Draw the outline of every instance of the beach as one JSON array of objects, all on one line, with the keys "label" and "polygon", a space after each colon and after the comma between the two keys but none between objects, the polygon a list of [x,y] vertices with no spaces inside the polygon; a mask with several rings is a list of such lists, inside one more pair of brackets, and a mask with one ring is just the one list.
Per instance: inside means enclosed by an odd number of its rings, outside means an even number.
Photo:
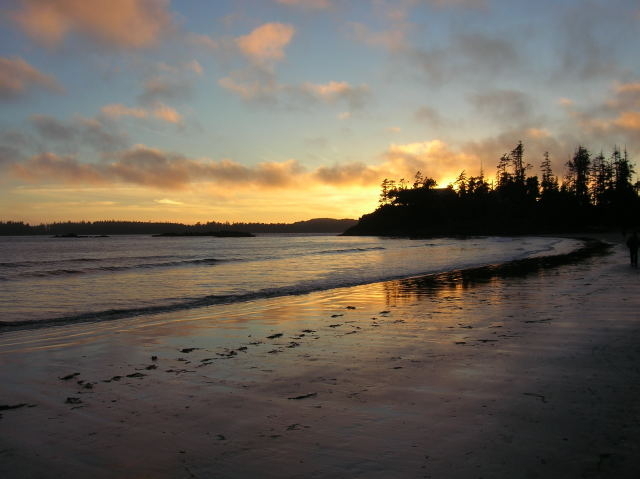
[{"label": "beach", "polygon": [[437,284],[412,278],[218,306],[216,320],[207,318],[207,307],[187,314],[177,312],[93,324],[88,323],[0,333],[0,478],[68,477],[177,478],[354,478],[637,477],[640,472],[640,341],[638,270],[630,269],[622,237],[611,237],[613,244],[609,255],[507,277],[498,274],[479,281],[451,280]]}]

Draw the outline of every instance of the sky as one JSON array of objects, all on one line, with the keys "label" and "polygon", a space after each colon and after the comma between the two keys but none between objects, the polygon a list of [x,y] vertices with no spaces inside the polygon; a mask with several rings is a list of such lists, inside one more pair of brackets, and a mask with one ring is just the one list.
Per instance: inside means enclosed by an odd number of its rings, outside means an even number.
[{"label": "sky", "polygon": [[640,156],[640,5],[638,0],[94,0],[0,0],[0,219],[35,223],[70,220],[215,221],[293,222],[317,217],[356,218],[376,208],[382,179],[407,179],[410,184],[417,170],[445,187],[464,170],[468,177],[484,173],[490,180],[500,157],[522,140],[531,174],[538,174],[544,152],[549,151],[555,174],[563,176],[564,166],[579,144],[607,156],[616,145],[627,149],[632,161]]}]

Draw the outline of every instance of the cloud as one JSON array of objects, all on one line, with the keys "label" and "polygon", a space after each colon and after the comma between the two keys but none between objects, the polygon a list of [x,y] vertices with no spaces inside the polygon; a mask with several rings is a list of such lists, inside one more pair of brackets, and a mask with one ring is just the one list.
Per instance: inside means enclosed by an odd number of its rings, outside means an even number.
[{"label": "cloud", "polygon": [[498,121],[510,124],[515,123],[525,123],[529,121],[533,110],[533,103],[528,95],[520,91],[496,89],[481,93],[477,93],[470,96],[470,100],[481,115],[492,117]]},{"label": "cloud", "polygon": [[392,52],[403,50],[408,48],[407,34],[408,28],[405,23],[396,23],[392,29],[381,31],[374,31],[364,24],[356,22],[352,22],[348,25],[354,38],[361,43],[374,47],[380,47]]},{"label": "cloud", "polygon": [[25,152],[30,148],[38,147],[37,143],[31,135],[27,135],[25,132],[16,130],[0,130],[0,168],[23,161],[25,157]]},{"label": "cloud", "polygon": [[152,105],[164,101],[185,100],[190,98],[192,91],[192,87],[191,83],[182,78],[175,76],[168,78],[160,76],[148,79],[144,84],[143,91],[138,98],[139,102],[144,105]]},{"label": "cloud", "polygon": [[174,25],[172,15],[169,11],[169,0],[21,0],[19,9],[11,13],[10,17],[30,37],[47,46],[59,46],[69,34],[75,33],[103,46],[121,48],[143,48],[156,45],[163,36],[173,31]]},{"label": "cloud", "polygon": [[441,126],[444,122],[444,120],[439,112],[433,108],[428,106],[423,106],[414,112],[413,116],[415,120],[428,124],[432,126],[437,127]]},{"label": "cloud", "polygon": [[33,156],[26,161],[12,166],[12,170],[16,176],[28,181],[40,181],[69,183],[112,184],[125,183],[154,188],[174,190],[184,189],[193,184],[205,182],[210,182],[226,185],[243,185],[270,188],[281,188],[293,184],[302,174],[304,170],[295,160],[279,162],[264,162],[251,167],[229,160],[190,159],[182,155],[140,145],[137,145],[130,149],[108,154],[101,163],[84,163],[71,155],[64,156],[49,152]]},{"label": "cloud", "polygon": [[458,174],[463,169],[468,169],[477,162],[475,156],[464,152],[457,152],[444,142],[436,139],[428,141],[399,144],[392,144],[384,154],[387,163],[382,167],[390,173],[389,178],[402,178],[411,179],[416,172],[420,171],[426,176],[430,176],[439,180],[448,179]]},{"label": "cloud", "polygon": [[514,68],[520,64],[520,57],[515,47],[514,42],[503,37],[486,34],[476,33],[458,35],[453,42],[453,51],[461,55],[466,59],[466,63],[475,68],[492,71],[502,71],[506,68]]},{"label": "cloud", "polygon": [[[439,86],[460,79],[468,81],[471,74],[475,79],[480,76],[493,78],[506,71],[522,68],[522,60],[518,50],[519,41],[511,36],[497,33],[456,31],[442,43],[431,46],[417,46],[410,42],[409,34],[418,26],[405,20],[404,10],[400,9],[391,20],[388,30],[374,31],[362,23],[353,22],[348,24],[351,34],[356,41],[378,49],[383,49],[392,54],[393,60],[423,74],[431,84]],[[437,2],[438,6],[455,6],[480,6],[482,2]],[[415,5],[415,1],[404,5]]]},{"label": "cloud", "polygon": [[431,83],[438,86],[459,79],[467,80],[471,74],[475,78],[498,77],[501,73],[521,67],[521,60],[514,41],[484,33],[465,33],[454,36],[448,45],[428,49],[412,48],[405,52],[406,58],[416,67],[423,72]]},{"label": "cloud", "polygon": [[[566,77],[579,79],[581,83],[597,77],[608,77],[621,74],[618,59],[618,49],[626,51],[628,45],[635,41],[637,34],[637,26],[618,9],[613,9],[605,2],[587,2],[587,5],[579,4],[565,10],[557,16],[560,23],[557,28],[558,36],[554,43],[559,64],[554,76],[559,80],[566,80]],[[615,35],[611,35],[612,31],[616,31]]]},{"label": "cloud", "polygon": [[203,71],[202,65],[198,61],[194,59],[189,62],[183,63],[179,65],[172,65],[162,62],[161,62],[156,65],[157,70],[164,73],[168,73],[172,75],[178,75],[187,72],[191,72],[197,75],[202,75]]},{"label": "cloud", "polygon": [[262,70],[250,69],[233,72],[228,76],[218,80],[219,85],[237,95],[246,101],[255,101],[261,103],[276,103],[278,100],[278,94],[283,90],[283,86],[279,84],[274,74],[268,71]]},{"label": "cloud", "polygon": [[118,118],[124,116],[128,116],[141,119],[148,118],[155,118],[170,123],[181,124],[183,119],[182,115],[172,108],[166,105],[160,103],[152,108],[148,109],[138,107],[136,108],[127,107],[121,104],[115,104],[105,105],[101,110],[102,114],[110,118]]},{"label": "cloud", "polygon": [[334,185],[361,184],[375,184],[379,182],[379,171],[375,168],[360,162],[344,164],[338,164],[331,166],[324,166],[320,167],[313,173],[313,177],[318,181],[325,184]]},{"label": "cloud", "polygon": [[221,78],[217,83],[222,87],[230,91],[246,101],[272,105],[281,104],[291,107],[301,107],[316,103],[324,103],[329,104],[346,103],[351,110],[362,109],[370,99],[371,95],[370,89],[366,84],[354,86],[344,81],[332,81],[322,84],[308,82],[298,85],[283,84],[279,83],[275,73],[264,69],[251,68],[235,72],[226,77]]},{"label": "cloud", "polygon": [[236,38],[235,42],[242,53],[251,61],[261,65],[267,65],[273,62],[284,60],[284,49],[290,42],[296,30],[292,25],[279,23],[267,23],[255,29],[247,35]]},{"label": "cloud", "polygon": [[198,75],[202,75],[204,71],[202,65],[196,60],[192,60],[185,65],[186,70],[190,70]]},{"label": "cloud", "polygon": [[48,181],[62,180],[67,183],[97,184],[104,183],[103,175],[98,171],[94,165],[80,163],[72,156],[60,156],[50,152],[46,152],[32,157],[27,162],[20,164],[13,164],[12,171],[18,177],[30,181],[37,179],[44,179]]},{"label": "cloud", "polygon": [[544,130],[514,130],[476,142],[469,142],[457,148],[437,139],[390,145],[375,163],[354,162],[320,166],[313,170],[306,169],[295,160],[261,163],[249,166],[230,159],[212,160],[207,158],[193,159],[183,155],[141,145],[103,155],[102,161],[95,163],[82,163],[77,156],[51,153],[38,154],[20,162],[8,165],[14,176],[30,182],[63,183],[97,185],[135,185],[147,188],[176,191],[190,189],[201,191],[205,188],[231,195],[254,189],[289,189],[293,191],[319,187],[347,187],[372,188],[378,185],[383,178],[398,179],[404,178],[410,183],[417,171],[434,178],[442,188],[455,179],[462,170],[466,170],[468,175],[478,175],[482,164],[490,177],[499,157],[513,148],[519,139],[525,141],[528,162],[538,164],[544,151],[550,151],[563,160],[567,151],[566,144],[558,141]]},{"label": "cloud", "polygon": [[36,115],[31,115],[30,120],[40,137],[46,140],[77,147],[88,146],[100,151],[111,151],[121,149],[128,144],[127,136],[116,129],[114,125],[106,123],[96,118],[89,118],[78,116],[69,121],[62,121],[47,115]]},{"label": "cloud", "polygon": [[346,82],[331,81],[325,84],[303,83],[299,88],[299,90],[315,99],[325,102],[332,103],[340,101],[345,101],[353,109],[360,109],[365,105],[370,95],[370,88],[365,84],[358,86],[353,86]]},{"label": "cloud", "polygon": [[14,100],[24,95],[30,90],[41,88],[52,92],[59,93],[63,92],[63,89],[54,77],[44,74],[29,64],[21,58],[17,57],[10,58],[0,57],[0,100]]},{"label": "cloud", "polygon": [[180,206],[184,205],[184,203],[179,201],[172,200],[167,198],[162,198],[164,199],[155,199],[154,202],[159,204],[171,206]]},{"label": "cloud", "polygon": [[323,9],[327,9],[332,7],[332,2],[329,0],[276,0],[276,2],[283,5],[299,7],[314,9],[322,10]]},{"label": "cloud", "polygon": [[484,8],[488,5],[486,0],[421,0],[422,2],[438,8],[465,7],[463,8]]},{"label": "cloud", "polygon": [[207,50],[216,51],[219,47],[219,43],[211,37],[204,34],[199,34],[191,33],[186,36],[187,42],[195,46],[207,49]]},{"label": "cloud", "polygon": [[614,124],[626,130],[635,131],[640,132],[640,112],[636,111],[625,111],[620,114],[619,117],[614,120]]},{"label": "cloud", "polygon": [[123,116],[129,116],[137,118],[144,118],[148,117],[149,113],[146,109],[142,108],[133,108],[127,107],[121,104],[110,104],[102,107],[101,112],[105,115],[111,118],[117,118]]},{"label": "cloud", "polygon": [[575,126],[583,133],[608,144],[616,142],[632,145],[637,145],[638,137],[640,130],[640,82],[616,83],[610,90],[608,98],[590,108],[581,108],[573,102],[563,104],[566,112],[573,121]]},{"label": "cloud", "polygon": [[154,117],[163,121],[175,124],[181,124],[183,119],[182,115],[172,108],[164,104],[160,104],[153,109],[153,113]]}]

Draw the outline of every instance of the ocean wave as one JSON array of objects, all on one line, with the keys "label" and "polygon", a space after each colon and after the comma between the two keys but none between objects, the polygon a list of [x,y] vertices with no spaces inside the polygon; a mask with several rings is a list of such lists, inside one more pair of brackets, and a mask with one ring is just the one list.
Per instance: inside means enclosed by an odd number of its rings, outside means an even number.
[{"label": "ocean wave", "polygon": [[340,249],[324,250],[312,252],[307,253],[307,255],[320,255],[339,254],[343,254],[364,252],[380,250],[385,250],[386,248],[379,246],[375,246],[371,247],[367,247],[351,248]]},{"label": "ocean wave", "polygon": [[235,259],[200,258],[200,259],[181,260],[157,263],[145,263],[126,265],[119,265],[101,266],[77,269],[62,268],[60,269],[33,271],[28,271],[16,274],[14,277],[46,277],[70,275],[87,274],[106,272],[114,272],[130,270],[160,268],[175,267],[179,267],[191,265],[213,265],[223,262],[238,261]]},{"label": "ocean wave", "polygon": [[265,289],[247,293],[223,295],[211,295],[195,298],[186,298],[182,301],[147,306],[96,311],[41,320],[7,321],[0,321],[0,332],[4,329],[21,329],[90,322],[108,321],[152,314],[168,313],[224,304],[243,302],[276,297],[308,294],[318,291],[342,287],[352,287],[370,283],[399,280],[409,284],[421,284],[431,288],[435,285],[449,285],[454,281],[484,281],[495,276],[505,277],[526,274],[536,270],[575,262],[606,251],[607,245],[594,240],[585,240],[582,246],[568,253],[519,259],[496,264],[486,264],[448,271],[432,272],[419,275],[378,278],[359,281],[337,281],[331,284],[309,282],[286,287]]},{"label": "ocean wave", "polygon": [[95,262],[93,263],[122,261],[145,260],[159,260],[171,258],[175,258],[175,255],[162,255],[160,256],[150,256],[132,257],[128,256],[116,257],[87,257],[49,260],[45,260],[0,262],[0,267],[12,268],[23,267],[28,267],[36,265],[50,265],[57,264],[78,263]]}]

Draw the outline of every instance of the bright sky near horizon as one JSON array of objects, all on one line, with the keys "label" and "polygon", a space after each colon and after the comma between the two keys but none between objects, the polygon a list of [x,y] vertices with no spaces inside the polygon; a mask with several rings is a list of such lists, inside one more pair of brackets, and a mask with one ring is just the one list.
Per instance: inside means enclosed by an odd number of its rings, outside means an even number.
[{"label": "bright sky near horizon", "polygon": [[0,7],[0,220],[21,220],[33,223],[68,220],[266,221],[295,221],[316,217],[355,218],[375,208],[382,178],[411,179],[418,169],[444,187],[463,170],[476,176],[483,164],[486,175],[493,175],[498,158],[523,140],[526,158],[537,174],[544,151],[550,152],[556,174],[563,175],[564,165],[578,144],[607,155],[615,144],[628,149],[632,161],[640,156],[640,9],[639,0],[196,0],[2,0]]}]

